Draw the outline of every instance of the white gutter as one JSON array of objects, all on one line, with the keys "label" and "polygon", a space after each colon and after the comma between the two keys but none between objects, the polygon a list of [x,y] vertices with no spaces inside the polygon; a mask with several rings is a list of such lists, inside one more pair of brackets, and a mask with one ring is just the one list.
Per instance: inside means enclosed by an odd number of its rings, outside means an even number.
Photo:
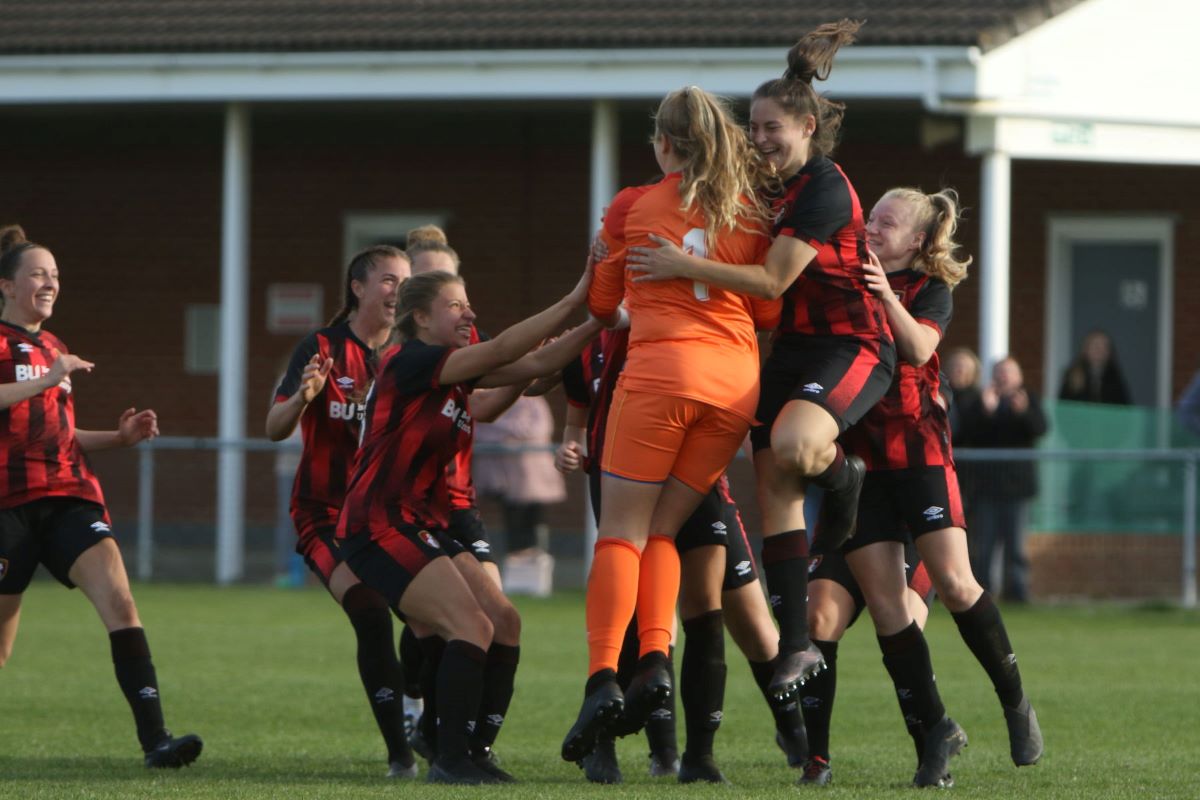
[{"label": "white gutter", "polygon": [[[192,102],[437,99],[614,99],[655,97],[691,82],[716,92],[744,96],[758,83],[782,72],[784,48],[687,48],[679,49],[529,50],[404,52],[92,55],[0,57],[0,105],[124,102]],[[935,64],[939,96],[974,98],[976,47],[861,47],[841,51],[832,78],[822,88],[842,98],[924,99],[929,93],[928,64]]]}]

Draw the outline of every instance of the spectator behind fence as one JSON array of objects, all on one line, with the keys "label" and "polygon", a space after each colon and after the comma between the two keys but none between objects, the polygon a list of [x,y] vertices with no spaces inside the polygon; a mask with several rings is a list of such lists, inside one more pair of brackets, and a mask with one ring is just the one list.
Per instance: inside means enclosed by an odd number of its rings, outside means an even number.
[{"label": "spectator behind fence", "polygon": [[1131,405],[1131,399],[1127,383],[1120,369],[1113,341],[1107,333],[1095,329],[1084,337],[1079,353],[1064,372],[1059,395],[1062,400],[1119,405]]},{"label": "spectator behind fence", "polygon": [[478,453],[475,458],[474,475],[477,490],[483,494],[497,497],[502,504],[508,552],[504,569],[506,590],[541,595],[549,594],[553,562],[548,553],[548,534],[542,518],[545,504],[562,502],[566,497],[564,480],[554,466],[554,457],[549,448],[554,431],[553,415],[546,398],[521,396],[514,405],[493,423],[477,425],[476,442],[528,448],[518,452]]},{"label": "spectator behind fence", "polygon": [[[970,348],[956,347],[947,353],[944,363],[945,380],[941,387],[949,392],[948,409],[948,419],[951,431],[952,444],[955,449],[973,446],[962,434],[961,409],[979,403],[981,366],[979,358]],[[971,518],[979,464],[965,459],[956,464],[961,500],[968,519],[968,531],[972,529]]]},{"label": "spectator behind fence", "polygon": [[[996,546],[1003,547],[1003,595],[1013,602],[1028,602],[1028,560],[1025,547],[1029,502],[1037,493],[1036,464],[1032,461],[1000,461],[988,465],[977,473],[974,491],[970,538],[973,571],[985,588],[992,590],[993,578],[992,567]],[[976,448],[1031,448],[1047,431],[1048,425],[1037,396],[1024,386],[1021,367],[1013,357],[1005,357],[994,366],[992,384],[973,396],[960,408],[960,434],[954,438]]]},{"label": "spectator behind fence", "polygon": [[1176,411],[1178,420],[1182,427],[1194,436],[1200,436],[1200,370],[1194,376],[1179,400]]}]

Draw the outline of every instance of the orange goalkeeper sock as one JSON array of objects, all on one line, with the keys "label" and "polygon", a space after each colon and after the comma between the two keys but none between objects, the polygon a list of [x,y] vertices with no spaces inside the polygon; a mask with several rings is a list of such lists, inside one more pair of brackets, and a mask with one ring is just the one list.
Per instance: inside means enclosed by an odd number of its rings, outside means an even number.
[{"label": "orange goalkeeper sock", "polygon": [[679,555],[673,539],[664,535],[650,536],[641,558],[636,607],[640,645],[639,657],[655,652],[668,653],[675,620],[675,612],[681,577],[681,565]]},{"label": "orange goalkeeper sock", "polygon": [[639,565],[641,553],[633,542],[613,537],[605,537],[597,541],[587,587],[586,604],[586,616],[589,653],[589,677],[602,669],[616,670],[625,632],[633,615],[638,595]]}]

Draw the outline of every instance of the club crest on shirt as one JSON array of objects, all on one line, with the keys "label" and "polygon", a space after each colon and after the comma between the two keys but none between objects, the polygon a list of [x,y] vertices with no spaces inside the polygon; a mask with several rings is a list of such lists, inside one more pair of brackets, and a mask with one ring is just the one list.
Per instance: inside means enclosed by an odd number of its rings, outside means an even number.
[{"label": "club crest on shirt", "polygon": [[425,544],[434,549],[440,549],[440,545],[435,537],[427,530],[421,530],[418,535]]}]

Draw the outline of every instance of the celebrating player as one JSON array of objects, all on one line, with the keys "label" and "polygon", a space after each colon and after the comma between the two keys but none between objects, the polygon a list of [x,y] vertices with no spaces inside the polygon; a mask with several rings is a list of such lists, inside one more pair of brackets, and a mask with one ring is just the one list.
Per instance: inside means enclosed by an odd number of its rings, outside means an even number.
[{"label": "celebrating player", "polygon": [[[589,664],[584,704],[561,749],[564,760],[579,761],[592,751],[597,737],[624,709],[626,718],[637,726],[672,692],[667,663],[680,580],[680,559],[673,538],[723,473],[746,435],[758,400],[756,323],[770,326],[778,319],[779,305],[690,281],[627,285],[624,268],[626,249],[657,233],[727,263],[755,263],[765,255],[767,210],[758,193],[768,181],[768,170],[720,101],[695,86],[668,94],[657,109],[653,146],[665,178],[653,185],[622,190],[609,208],[602,232],[609,253],[600,264],[588,304],[594,316],[607,321],[618,318],[623,297],[632,323],[627,360],[611,402],[603,450],[599,534],[587,592]],[[622,642],[636,606],[640,662],[624,696],[615,679]],[[719,778],[710,756],[681,763],[680,780]],[[717,597],[724,565],[716,562],[705,574],[715,580]],[[724,548],[709,548],[719,561],[723,563]]]},{"label": "celebrating player", "polygon": [[386,343],[394,326],[398,290],[411,273],[407,256],[397,248],[380,244],[366,249],[353,256],[346,271],[343,306],[326,327],[307,336],[295,351],[266,420],[266,435],[276,442],[285,439],[302,424],[303,450],[293,487],[290,511],[298,534],[297,551],[347,615],[357,637],[357,659],[360,678],[387,749],[390,777],[415,777],[417,769],[404,729],[402,694],[405,682],[393,645],[393,628],[386,598],[357,579],[343,563],[334,535],[357,449],[365,397],[375,377],[378,349]]},{"label": "celebrating player", "polygon": [[817,552],[831,552],[852,534],[865,468],[859,458],[845,455],[835,439],[884,396],[896,357],[881,304],[866,288],[862,266],[866,258],[862,213],[857,195],[841,168],[830,159],[845,108],[815,93],[811,81],[828,78],[836,50],[852,41],[860,23],[844,21],[821,26],[801,39],[789,52],[785,76],[761,84],[752,95],[750,132],[755,145],[783,181],[783,190],[775,199],[775,237],[763,265],[719,263],[656,234],[650,237],[659,247],[631,247],[628,267],[641,274],[636,281],[685,277],[707,286],[786,300],[783,320],[762,373],[761,397],[755,416],[762,424],[751,433],[764,523],[763,568],[780,628],[780,658],[769,688],[778,705],[793,703],[799,685],[822,668],[822,654],[808,639],[806,605],[807,540],[803,515],[804,485],[811,482],[825,490],[813,546]]},{"label": "celebrating player", "polygon": [[164,723],[156,673],[98,481],[87,459],[86,452],[134,445],[159,433],[153,410],[122,412],[116,431],[89,431],[75,428],[71,375],[90,372],[95,365],[69,352],[61,340],[41,327],[51,315],[60,290],[58,266],[50,250],[27,240],[21,227],[11,226],[0,231],[0,290],[4,297],[0,317],[0,426],[4,455],[0,463],[0,667],[9,659],[18,627],[22,596],[40,562],[67,588],[80,587],[108,631],[118,684],[131,707],[146,767],[180,767],[194,762],[204,745],[197,735],[173,737]]}]

